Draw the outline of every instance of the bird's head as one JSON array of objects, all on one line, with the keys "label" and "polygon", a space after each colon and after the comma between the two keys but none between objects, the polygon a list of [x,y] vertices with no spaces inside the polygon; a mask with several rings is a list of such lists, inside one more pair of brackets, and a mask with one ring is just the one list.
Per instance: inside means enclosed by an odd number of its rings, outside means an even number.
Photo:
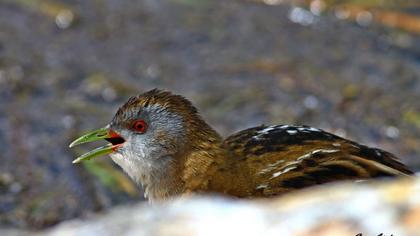
[{"label": "bird's head", "polygon": [[163,174],[171,170],[167,169],[176,164],[182,156],[194,149],[196,144],[202,139],[217,135],[200,117],[196,110],[188,100],[181,96],[172,94],[172,93],[155,89],[135,97],[130,98],[123,106],[119,108],[111,122],[105,127],[89,133],[80,137],[70,144],[70,147],[80,144],[105,139],[109,144],[86,153],[74,160],[73,164],[107,154],[111,156],[112,160],[122,167],[136,182],[145,182],[143,178],[151,178],[158,173]]}]

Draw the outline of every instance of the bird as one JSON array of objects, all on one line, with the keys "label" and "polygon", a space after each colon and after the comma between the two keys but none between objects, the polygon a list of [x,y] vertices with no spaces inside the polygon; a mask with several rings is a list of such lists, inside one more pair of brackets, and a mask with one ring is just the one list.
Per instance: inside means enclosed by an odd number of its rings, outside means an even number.
[{"label": "bird", "polygon": [[108,144],[81,155],[72,162],[77,163],[108,154],[114,162],[122,168],[132,180],[144,189],[145,196],[151,203],[194,194],[220,194],[238,198],[267,198],[309,187],[336,181],[364,181],[372,178],[389,177],[408,177],[414,174],[394,155],[381,149],[369,147],[316,128],[304,125],[261,125],[243,130],[224,138],[209,125],[204,120],[192,103],[184,97],[165,90],[154,89],[132,97],[118,109],[110,123],[103,128],[90,132],[73,141],[70,147],[93,141],[106,140]]}]

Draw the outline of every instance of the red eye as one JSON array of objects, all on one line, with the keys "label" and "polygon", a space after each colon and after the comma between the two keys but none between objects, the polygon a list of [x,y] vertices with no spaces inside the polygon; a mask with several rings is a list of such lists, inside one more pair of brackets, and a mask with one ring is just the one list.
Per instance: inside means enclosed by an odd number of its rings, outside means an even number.
[{"label": "red eye", "polygon": [[138,121],[134,121],[132,125],[132,129],[136,131],[136,132],[143,133],[146,131],[147,127],[147,125],[145,121],[143,120],[136,120]]}]

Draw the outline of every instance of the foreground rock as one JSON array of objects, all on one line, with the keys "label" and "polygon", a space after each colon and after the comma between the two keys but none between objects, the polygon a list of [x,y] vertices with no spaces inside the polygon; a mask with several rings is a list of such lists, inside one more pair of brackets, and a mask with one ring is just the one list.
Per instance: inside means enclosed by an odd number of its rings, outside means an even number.
[{"label": "foreground rock", "polygon": [[[241,201],[222,198],[199,197],[178,200],[153,206],[142,204],[115,208],[104,215],[94,216],[87,219],[82,219],[65,222],[47,231],[36,233],[25,233],[29,235],[102,235],[208,235],[303,235],[371,235],[420,235],[420,179],[401,180],[372,183],[344,183],[309,189],[270,200]],[[6,231],[0,231],[0,235],[24,235],[24,232]]]}]

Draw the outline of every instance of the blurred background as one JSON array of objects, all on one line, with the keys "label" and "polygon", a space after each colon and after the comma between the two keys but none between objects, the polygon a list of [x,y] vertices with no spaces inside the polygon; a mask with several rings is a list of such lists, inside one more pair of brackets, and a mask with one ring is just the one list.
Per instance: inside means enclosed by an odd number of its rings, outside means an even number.
[{"label": "blurred background", "polygon": [[117,108],[129,97],[154,88],[167,89],[183,95],[193,101],[208,122],[224,135],[258,124],[303,124],[315,126],[355,140],[393,152],[414,170],[420,171],[420,1],[406,0],[295,0],[143,0],[135,1],[101,0],[84,1],[76,0],[0,0],[0,227],[39,229],[53,225],[61,221],[102,211],[115,205],[143,201],[142,192],[106,156],[77,166],[70,163],[76,156],[98,145],[69,149],[68,144],[82,133],[103,126],[109,122]]}]

